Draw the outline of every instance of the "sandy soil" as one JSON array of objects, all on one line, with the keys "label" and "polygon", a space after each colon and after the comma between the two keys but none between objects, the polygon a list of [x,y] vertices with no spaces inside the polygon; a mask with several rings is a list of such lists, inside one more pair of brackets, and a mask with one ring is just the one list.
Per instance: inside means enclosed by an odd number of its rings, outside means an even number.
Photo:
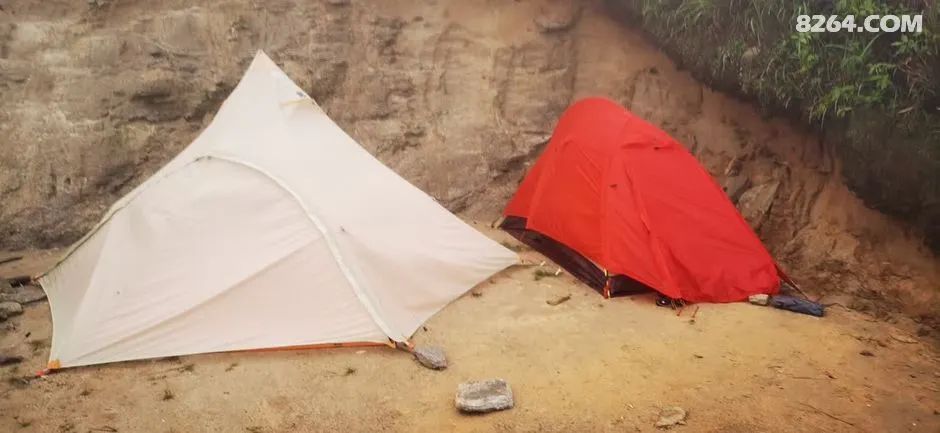
[{"label": "sandy soil", "polygon": [[[684,432],[940,431],[940,371],[935,332],[923,327],[933,340],[916,336],[917,327],[887,311],[904,308],[911,316],[937,317],[940,264],[905,227],[863,206],[841,181],[840,165],[828,144],[780,119],[764,119],[749,106],[703,87],[635,32],[608,17],[600,1],[587,1],[568,31],[539,32],[535,20],[566,5],[566,1],[456,2],[417,0],[331,6],[323,2],[250,1],[246,0],[115,2],[97,10],[82,2],[13,0],[0,16],[0,47],[11,55],[0,68],[8,96],[0,102],[0,182],[4,199],[1,242],[20,236],[23,245],[60,244],[82,232],[111,202],[166,161],[195,135],[243,71],[242,62],[260,47],[278,56],[289,73],[320,97],[338,122],[392,168],[455,210],[478,217],[497,213],[548,135],[560,111],[574,98],[601,94],[615,99],[685,142],[719,182],[741,176],[753,189],[777,182],[780,186],[757,232],[779,260],[811,290],[858,309],[879,314],[878,320],[834,306],[823,320],[749,305],[702,305],[679,316],[643,297],[606,300],[567,276],[535,280],[532,267],[512,267],[445,309],[414,337],[417,344],[439,344],[448,351],[452,367],[440,373],[421,368],[406,353],[380,348],[206,355],[68,370],[39,380],[21,381],[45,366],[51,330],[47,303],[28,306],[24,315],[0,324],[0,352],[27,356],[21,365],[0,368],[0,432],[145,432],[476,431],[604,432],[652,431],[660,407],[678,404],[691,412]],[[455,412],[452,399],[459,381],[502,376],[513,385],[518,407],[506,412],[468,418]],[[0,277],[31,273],[51,256],[46,252],[28,261],[0,266]],[[566,293],[573,299],[555,307],[544,301]],[[155,88],[173,96],[152,100]]]},{"label": "sandy soil", "polygon": [[[534,265],[510,268],[448,306],[415,335],[415,343],[444,346],[452,365],[442,372],[423,369],[405,352],[381,348],[213,354],[72,369],[26,382],[22,381],[45,365],[51,333],[48,305],[42,302],[28,306],[24,314],[3,324],[0,351],[28,356],[21,365],[0,368],[0,432],[184,432],[443,431],[608,432],[653,431],[660,407],[677,405],[689,411],[688,424],[674,429],[689,432],[940,432],[940,359],[933,345],[893,326],[835,306],[821,319],[746,304],[700,305],[677,312],[655,306],[651,295],[608,300],[566,275],[534,279]],[[454,409],[453,398],[458,382],[499,376],[511,382],[517,406],[509,411],[481,416],[463,416]],[[529,250],[521,252],[527,263],[540,263],[544,259]],[[546,300],[569,293],[572,299],[555,307]],[[23,270],[27,263],[0,269],[4,274]],[[487,229],[488,234],[508,242],[504,235]]]}]

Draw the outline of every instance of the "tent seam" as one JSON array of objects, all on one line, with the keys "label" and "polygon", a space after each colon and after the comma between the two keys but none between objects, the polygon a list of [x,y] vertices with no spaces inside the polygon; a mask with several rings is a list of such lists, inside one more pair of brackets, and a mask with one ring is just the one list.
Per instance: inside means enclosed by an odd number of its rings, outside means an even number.
[{"label": "tent seam", "polygon": [[665,252],[663,250],[663,243],[653,226],[647,212],[645,200],[638,190],[636,183],[636,178],[633,173],[629,163],[627,161],[622,165],[631,184],[630,187],[633,191],[633,195],[637,205],[637,208],[641,221],[649,233],[652,241],[653,256],[667,280],[668,284],[673,291],[679,295],[680,300],[682,296],[682,292],[672,272],[666,262]]},{"label": "tent seam", "polygon": [[126,196],[127,200],[123,199],[119,200],[120,205],[114,204],[92,229],[88,231],[85,235],[69,247],[67,251],[48,269],[36,277],[37,280],[43,278],[57,268],[68,259],[82,246],[105,226],[117,213],[133,203],[143,192],[155,185],[188,167],[190,165],[203,159],[208,158],[208,155],[200,155],[185,163],[180,165],[177,169],[167,173],[158,178],[152,178],[154,182],[146,181],[138,187],[131,191],[132,197]]},{"label": "tent seam", "polygon": [[[68,353],[69,343],[73,334],[75,333],[75,329],[71,328],[65,338],[61,336],[62,332],[56,332],[56,309],[54,305],[59,303],[53,302],[53,298],[58,297],[58,291],[56,296],[52,296],[50,292],[46,289],[45,285],[40,279],[39,283],[49,299],[50,314],[53,325],[53,333],[50,346],[49,362],[59,359],[62,352]],[[101,249],[97,254],[95,266],[89,278],[89,290],[91,287],[91,283],[96,277],[100,268],[98,264],[103,254],[109,237],[110,231],[106,231],[101,235],[105,237],[102,242]],[[72,317],[78,317],[86,307],[85,297],[82,298]],[[100,233],[100,230],[94,233]],[[89,236],[90,239],[94,236]]]},{"label": "tent seam", "polygon": [[372,302],[371,297],[367,295],[363,286],[359,283],[346,263],[332,235],[321,219],[316,216],[304,203],[298,194],[292,190],[289,186],[277,177],[269,173],[259,166],[232,156],[217,154],[207,154],[206,158],[214,158],[243,166],[256,171],[265,176],[290,195],[308,218],[323,235],[331,254],[345,277],[350,284],[355,294],[379,328],[395,341],[407,341],[406,337],[393,331],[381,317]]}]

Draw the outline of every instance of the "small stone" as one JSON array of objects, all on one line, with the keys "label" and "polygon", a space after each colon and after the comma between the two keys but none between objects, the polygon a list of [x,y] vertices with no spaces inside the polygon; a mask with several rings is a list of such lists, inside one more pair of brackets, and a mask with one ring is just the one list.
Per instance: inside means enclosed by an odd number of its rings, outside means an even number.
[{"label": "small stone", "polygon": [[4,320],[10,317],[16,316],[22,314],[23,310],[21,304],[14,302],[7,301],[9,302],[0,302],[0,320]]},{"label": "small stone", "polygon": [[440,347],[418,347],[414,349],[414,355],[418,362],[429,369],[439,370],[446,369],[448,365],[445,353]]},{"label": "small stone", "polygon": [[513,393],[508,383],[502,379],[489,379],[491,380],[465,382],[458,385],[455,401],[456,406],[460,411],[470,413],[485,413],[489,412],[509,409],[514,406]]},{"label": "small stone", "polygon": [[858,353],[863,356],[871,357],[875,356],[874,353],[868,350],[863,350]]},{"label": "small stone", "polygon": [[23,358],[20,356],[10,355],[6,355],[0,354],[0,366],[6,366],[10,365],[17,364],[23,361]]},{"label": "small stone", "polygon": [[765,294],[757,294],[749,296],[748,301],[752,304],[757,305],[764,306],[768,305],[770,299],[769,295]]},{"label": "small stone", "polygon": [[349,4],[351,0],[327,0],[327,4],[335,6],[344,6]]},{"label": "small stone", "polygon": [[565,294],[567,295],[560,296],[550,299],[546,301],[547,304],[552,306],[556,306],[567,301],[571,299],[571,295],[569,294]]},{"label": "small stone", "polygon": [[685,425],[685,420],[687,416],[687,412],[683,409],[679,407],[668,407],[663,409],[662,409],[659,420],[654,424],[658,428],[668,428],[677,425]]}]

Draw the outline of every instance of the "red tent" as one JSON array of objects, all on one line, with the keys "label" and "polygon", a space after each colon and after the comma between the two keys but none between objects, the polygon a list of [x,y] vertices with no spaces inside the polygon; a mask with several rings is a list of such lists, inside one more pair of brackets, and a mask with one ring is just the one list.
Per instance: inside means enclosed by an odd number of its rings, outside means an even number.
[{"label": "red tent", "polygon": [[729,302],[745,300],[750,294],[775,294],[784,276],[758,238],[711,176],[683,146],[664,132],[634,115],[614,102],[601,98],[588,98],[575,103],[562,116],[546,149],[527,175],[506,209],[502,227],[522,241],[551,258],[581,280],[608,296],[641,288],[651,288],[669,297],[694,302]]}]

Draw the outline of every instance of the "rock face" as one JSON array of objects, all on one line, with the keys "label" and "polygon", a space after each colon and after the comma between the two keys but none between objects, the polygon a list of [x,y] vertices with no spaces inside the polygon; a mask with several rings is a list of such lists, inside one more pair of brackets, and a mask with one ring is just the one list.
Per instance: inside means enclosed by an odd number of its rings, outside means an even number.
[{"label": "rock face", "polygon": [[512,408],[514,405],[513,393],[508,383],[502,379],[489,379],[491,380],[464,382],[458,385],[455,401],[456,406],[460,411],[468,413],[483,413],[508,409]]},{"label": "rock face", "polygon": [[[499,12],[510,33],[489,34],[488,6],[416,2],[362,2],[334,0],[313,2],[229,0],[183,2],[156,0],[140,4],[124,2],[65,2],[61,4],[13,0],[0,10],[0,94],[0,179],[0,249],[67,245],[89,229],[114,201],[147,178],[193,140],[235,86],[257,49],[263,49],[322,106],[330,116],[372,153],[451,210],[474,216],[496,215],[525,169],[550,136],[555,121],[575,93],[599,93],[591,83],[574,83],[578,67],[575,29],[580,16],[568,1],[509,5]],[[541,34],[533,17],[545,15],[551,34]],[[583,66],[583,72],[598,76],[606,66],[595,64]]]},{"label": "rock face", "polygon": [[470,218],[491,220],[498,215],[528,167],[542,151],[561,112],[574,100],[591,94],[610,97],[683,142],[733,198],[740,194],[739,206],[781,264],[809,287],[852,293],[876,287],[879,308],[894,306],[940,326],[940,267],[936,258],[923,251],[918,235],[862,205],[845,187],[833,147],[778,120],[767,120],[749,107],[703,87],[609,13],[603,0],[537,0],[518,2],[395,1],[155,0],[145,2],[5,0],[0,15],[0,231],[0,250],[68,245],[90,228],[112,203],[155,172],[195,138],[238,81],[256,50],[263,49],[321,104],[332,118],[376,157],[452,211]]},{"label": "rock face", "polygon": [[430,369],[439,370],[446,369],[448,365],[445,353],[440,347],[428,347],[422,346],[415,348],[413,353],[417,361],[424,366]]}]

